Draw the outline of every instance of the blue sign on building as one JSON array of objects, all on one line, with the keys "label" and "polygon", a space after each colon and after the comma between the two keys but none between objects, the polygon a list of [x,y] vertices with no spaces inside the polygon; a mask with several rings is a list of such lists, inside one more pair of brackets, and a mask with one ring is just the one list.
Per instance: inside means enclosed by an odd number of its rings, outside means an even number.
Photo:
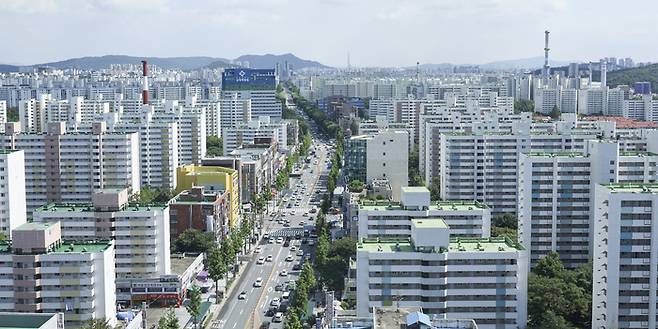
[{"label": "blue sign on building", "polygon": [[254,69],[238,68],[236,69],[226,69],[222,75],[222,89],[228,91],[235,90],[233,91],[246,90],[275,90],[277,81],[276,80],[275,69]]}]

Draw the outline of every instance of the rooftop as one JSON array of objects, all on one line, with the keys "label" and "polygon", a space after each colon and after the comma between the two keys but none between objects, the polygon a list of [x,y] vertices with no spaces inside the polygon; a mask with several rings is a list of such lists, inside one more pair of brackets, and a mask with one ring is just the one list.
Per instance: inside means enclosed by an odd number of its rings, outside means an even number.
[{"label": "rooftop", "polygon": [[620,154],[622,156],[658,156],[658,153],[649,152],[645,151],[621,151]]},{"label": "rooftop", "polygon": [[[437,201],[435,202],[431,202],[429,206],[429,210],[443,210],[447,211],[449,210],[458,211],[482,209],[489,209],[486,205],[477,201]],[[403,207],[400,202],[363,200],[360,203],[359,208],[363,210],[403,210]]]},{"label": "rooftop", "polygon": [[46,229],[56,223],[57,222],[28,222],[26,223],[21,225],[15,228],[15,230],[28,231],[34,230],[39,231],[41,231]]},{"label": "rooftop", "polygon": [[[47,254],[56,253],[84,253],[88,252],[90,253],[101,252],[107,249],[111,244],[110,240],[98,240],[100,241],[78,242],[62,241],[62,244],[57,247]],[[0,244],[0,253],[11,253],[11,243],[3,240]]]},{"label": "rooftop", "polygon": [[555,157],[559,156],[566,157],[585,157],[588,155],[583,152],[568,152],[564,151],[566,152],[530,152],[526,153],[528,157],[529,156],[548,157]]},{"label": "rooftop", "polygon": [[[35,210],[37,212],[97,212],[93,204],[94,203],[50,203],[50,204],[40,207]],[[120,210],[124,212],[133,211],[143,211],[162,210],[166,209],[169,205],[160,203],[154,204],[140,204],[132,203]]]},{"label": "rooftop", "polygon": [[422,219],[412,219],[413,224],[417,227],[422,228],[448,228],[448,226],[443,219],[439,218],[424,218]]},{"label": "rooftop", "polygon": [[427,188],[423,186],[405,186],[403,187],[402,188],[402,192],[417,192],[415,193],[422,192],[428,192]]},{"label": "rooftop", "polygon": [[[16,149],[0,149],[0,155],[10,154],[16,152],[20,151],[22,150]],[[2,328],[1,326],[0,328]]]},{"label": "rooftop", "polygon": [[53,313],[22,313],[6,312],[2,312],[0,315],[0,329],[13,329],[22,328],[26,329],[39,328],[53,317],[56,317],[57,315]]},{"label": "rooftop", "polygon": [[608,188],[612,192],[635,193],[639,193],[658,194],[658,183],[628,183],[620,184],[617,183],[613,184],[601,184]]},{"label": "rooftop", "polygon": [[[505,252],[523,250],[525,249],[518,243],[513,241],[506,237],[497,237],[493,238],[451,238],[447,252],[473,252],[477,251],[496,252]],[[374,252],[412,252],[416,250],[411,239],[367,239],[367,238],[358,243],[357,248],[365,251]]]},{"label": "rooftop", "polygon": [[171,262],[171,274],[182,275],[194,261],[197,257],[189,256],[188,256],[180,258],[172,254],[170,258]]}]

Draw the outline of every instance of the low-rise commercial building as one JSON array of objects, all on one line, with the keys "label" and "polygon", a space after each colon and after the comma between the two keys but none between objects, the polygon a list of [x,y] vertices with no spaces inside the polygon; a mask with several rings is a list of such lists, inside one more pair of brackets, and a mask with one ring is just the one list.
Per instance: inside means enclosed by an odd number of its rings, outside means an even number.
[{"label": "low-rise commercial building", "polygon": [[230,196],[228,191],[217,190],[213,191],[208,191],[202,186],[195,186],[189,190],[185,190],[180,193],[169,202],[170,222],[170,231],[172,241],[187,229],[194,229],[206,232],[212,232],[215,236],[218,242],[227,235],[229,230]]}]

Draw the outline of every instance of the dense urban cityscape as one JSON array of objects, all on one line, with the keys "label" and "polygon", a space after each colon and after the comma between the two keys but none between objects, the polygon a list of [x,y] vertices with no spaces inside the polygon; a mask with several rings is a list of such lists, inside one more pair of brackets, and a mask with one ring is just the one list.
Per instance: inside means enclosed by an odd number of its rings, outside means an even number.
[{"label": "dense urban cityscape", "polygon": [[[547,29],[533,31],[532,58],[476,64],[422,63],[418,59],[404,66],[355,65],[349,50],[333,49],[345,54],[345,64],[331,66],[289,54],[245,55],[231,59],[212,57],[89,56],[31,65],[1,58],[0,90],[0,329],[234,329],[238,328],[397,329],[658,329],[658,106],[658,64],[634,58],[633,47],[572,61],[554,61],[552,43],[568,36]],[[47,1],[33,3],[35,13],[53,9]],[[4,4],[0,10],[16,16],[19,8]]]}]

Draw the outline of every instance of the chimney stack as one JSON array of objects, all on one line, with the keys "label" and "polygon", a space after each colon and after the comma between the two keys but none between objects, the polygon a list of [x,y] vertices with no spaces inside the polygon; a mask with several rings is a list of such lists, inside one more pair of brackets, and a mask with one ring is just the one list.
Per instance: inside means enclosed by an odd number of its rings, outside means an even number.
[{"label": "chimney stack", "polygon": [[544,47],[545,57],[544,70],[543,74],[545,78],[548,78],[550,75],[549,55],[549,33],[550,33],[547,29],[545,32],[545,49]]},{"label": "chimney stack", "polygon": [[142,94],[143,104],[146,105],[149,103],[148,88],[148,68],[147,61],[143,59],[142,63],[143,73],[143,87]]}]

